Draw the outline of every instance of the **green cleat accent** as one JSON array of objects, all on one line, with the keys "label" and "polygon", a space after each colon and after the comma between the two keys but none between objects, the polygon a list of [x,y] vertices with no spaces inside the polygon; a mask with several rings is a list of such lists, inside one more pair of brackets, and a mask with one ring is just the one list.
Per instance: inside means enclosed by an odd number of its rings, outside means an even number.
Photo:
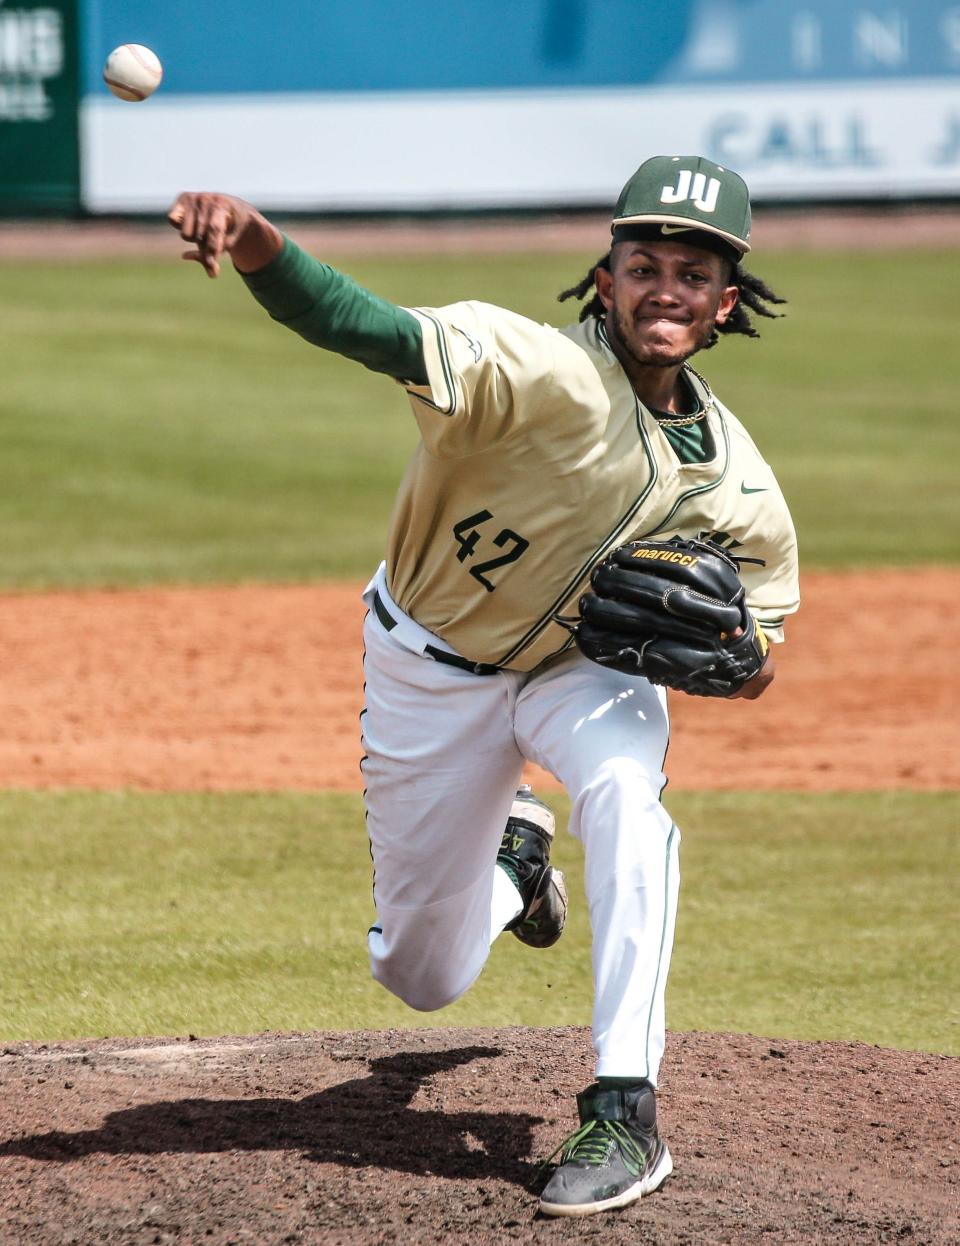
[{"label": "green cleat accent", "polygon": [[603,1089],[596,1083],[576,1097],[581,1125],[553,1154],[562,1152],[560,1162],[541,1195],[540,1210],[550,1216],[582,1216],[624,1207],[659,1188],[673,1170],[672,1159],[657,1130],[655,1090],[649,1082],[641,1081],[629,1089]]},{"label": "green cleat accent", "polygon": [[546,948],[557,942],[564,928],[568,904],[563,874],[548,864],[555,828],[555,819],[548,807],[534,795],[527,784],[518,789],[504,832],[497,862],[517,886],[525,908],[506,928],[528,947]]}]

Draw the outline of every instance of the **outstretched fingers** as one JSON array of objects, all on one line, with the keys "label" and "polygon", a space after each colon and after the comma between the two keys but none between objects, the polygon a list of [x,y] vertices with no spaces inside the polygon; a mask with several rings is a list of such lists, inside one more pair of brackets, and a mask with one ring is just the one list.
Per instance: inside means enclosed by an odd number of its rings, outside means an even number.
[{"label": "outstretched fingers", "polygon": [[232,244],[236,224],[231,203],[226,197],[216,194],[187,192],[180,195],[168,214],[168,220],[184,240],[195,244],[194,248],[182,253],[183,258],[201,263],[209,277],[216,277],[220,270],[220,260],[225,248]]},{"label": "outstretched fingers", "polygon": [[186,242],[192,244],[191,249],[183,253],[183,258],[200,263],[210,277],[219,275],[221,258],[229,252],[238,271],[249,272],[258,270],[272,261],[283,247],[283,235],[249,204],[235,196],[210,192],[186,192],[179,196],[168,213],[168,220]]}]

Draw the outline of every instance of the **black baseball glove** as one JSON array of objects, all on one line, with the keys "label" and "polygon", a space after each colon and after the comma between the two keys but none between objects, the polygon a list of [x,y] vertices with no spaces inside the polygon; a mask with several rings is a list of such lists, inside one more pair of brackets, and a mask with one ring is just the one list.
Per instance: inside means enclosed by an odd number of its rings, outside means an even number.
[{"label": "black baseball glove", "polygon": [[759,671],[766,659],[767,641],[747,607],[737,564],[721,547],[711,542],[675,538],[664,541],[634,541],[617,548],[595,567],[591,577],[591,591],[581,596],[576,641],[580,650],[593,661],[693,695],[728,698]]}]

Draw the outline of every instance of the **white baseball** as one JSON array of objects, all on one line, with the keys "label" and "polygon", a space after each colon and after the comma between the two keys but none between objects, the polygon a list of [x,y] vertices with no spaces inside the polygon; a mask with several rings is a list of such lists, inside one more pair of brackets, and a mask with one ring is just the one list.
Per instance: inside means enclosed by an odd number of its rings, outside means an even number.
[{"label": "white baseball", "polygon": [[163,74],[161,62],[152,50],[142,45],[130,43],[117,47],[108,56],[103,69],[103,78],[110,91],[118,98],[129,101],[140,101],[151,95],[160,84]]}]

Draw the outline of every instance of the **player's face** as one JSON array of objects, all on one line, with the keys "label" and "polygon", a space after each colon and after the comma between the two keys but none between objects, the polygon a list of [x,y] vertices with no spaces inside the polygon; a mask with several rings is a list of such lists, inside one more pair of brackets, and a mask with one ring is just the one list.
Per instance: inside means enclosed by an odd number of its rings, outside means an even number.
[{"label": "player's face", "polygon": [[707,344],[716,325],[724,323],[734,309],[738,295],[737,287],[728,285],[729,264],[718,255],[678,242],[617,243],[613,249],[610,274],[600,269],[596,275],[598,293],[607,311],[608,328],[624,352],[636,363],[648,367],[677,366]]}]

